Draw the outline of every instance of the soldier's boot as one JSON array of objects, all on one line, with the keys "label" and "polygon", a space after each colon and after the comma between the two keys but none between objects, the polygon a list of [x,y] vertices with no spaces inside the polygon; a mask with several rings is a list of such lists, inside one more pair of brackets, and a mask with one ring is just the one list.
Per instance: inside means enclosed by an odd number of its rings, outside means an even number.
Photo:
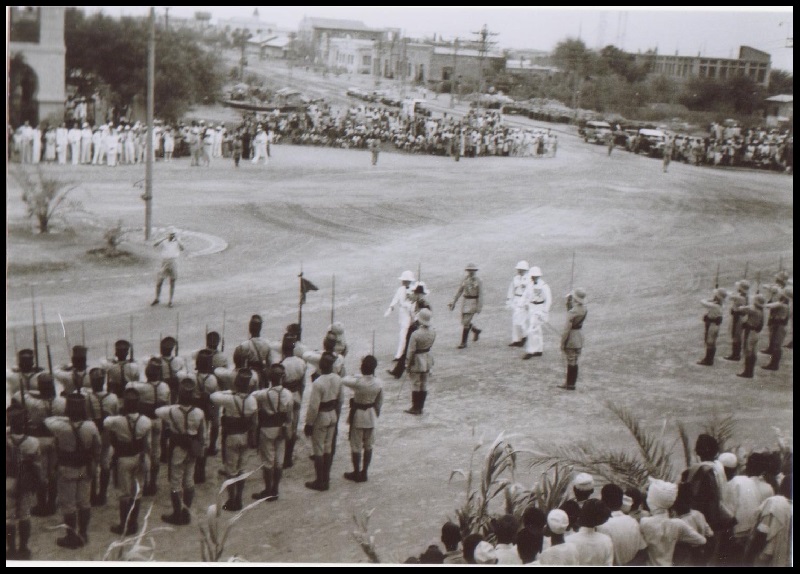
[{"label": "soldier's boot", "polygon": [[31,560],[31,552],[28,546],[31,530],[31,525],[30,520],[22,520],[18,522],[19,536],[19,548],[16,554],[16,560]]},{"label": "soldier's boot", "polygon": [[6,526],[6,533],[7,549],[6,560],[13,560],[17,559],[18,554],[16,540],[16,533],[17,529],[15,525],[7,523]]},{"label": "soldier's boot", "polygon": [[31,513],[33,516],[40,517],[48,516],[48,504],[47,500],[48,494],[48,488],[45,483],[38,488],[36,493],[37,501],[37,505],[31,509]]},{"label": "soldier's boot", "polygon": [[197,484],[204,484],[206,480],[206,457],[204,456],[202,457],[198,457],[195,464],[194,475],[194,482]]},{"label": "soldier's boot", "polygon": [[47,489],[47,499],[48,499],[45,516],[51,516],[56,514],[57,500],[57,482],[53,477],[48,484]]},{"label": "soldier's boot", "polygon": [[705,356],[702,360],[697,362],[698,365],[705,366],[712,366],[713,364],[712,351],[713,347],[707,346],[706,348],[706,352]]},{"label": "soldier's boot", "polygon": [[282,476],[282,468],[275,466],[273,473],[273,484],[272,488],[271,495],[268,499],[268,502],[274,501],[278,500],[279,496],[279,486]]},{"label": "soldier's boot", "polygon": [[109,529],[111,532],[117,535],[122,535],[124,531],[127,535],[126,522],[127,524],[128,515],[131,509],[131,498],[124,498],[119,500],[119,525],[112,525]]},{"label": "soldier's boot", "polygon": [[419,413],[417,414],[423,414],[424,407],[427,395],[427,391],[420,391],[419,394],[419,407],[418,405]]},{"label": "soldier's boot", "polygon": [[91,513],[91,508],[79,508],[78,511],[78,529],[80,538],[83,545],[88,544],[89,541],[88,536],[88,526],[90,521]]},{"label": "soldier's boot", "polygon": [[396,361],[395,365],[392,369],[388,369],[387,373],[391,374],[395,379],[400,379],[405,371],[406,364],[406,360],[405,355]]},{"label": "soldier's boot", "polygon": [[322,490],[326,491],[329,490],[330,478],[330,473],[332,465],[333,459],[333,453],[323,454],[322,460],[323,458],[323,473],[322,477],[323,479]]},{"label": "soldier's boot", "polygon": [[107,502],[107,492],[110,480],[110,470],[104,469],[100,469],[99,487],[97,497],[97,506],[104,506]]},{"label": "soldier's boot", "polygon": [[143,496],[154,496],[157,492],[157,482],[159,470],[159,462],[153,462],[150,470],[149,479],[145,485],[143,491]]},{"label": "soldier's boot", "polygon": [[98,499],[98,485],[97,474],[95,471],[92,475],[90,486],[90,505],[93,507],[99,506]]},{"label": "soldier's boot", "polygon": [[293,454],[296,441],[296,438],[293,438],[287,441],[286,446],[283,464],[283,469],[292,468],[293,466]]},{"label": "soldier's boot", "polygon": [[263,479],[265,487],[263,491],[252,494],[252,499],[257,500],[268,498],[271,494],[272,490],[272,484],[273,476],[272,469],[262,468]]},{"label": "soldier's boot", "polygon": [[412,407],[404,411],[409,414],[416,415],[422,414],[419,406],[419,391],[412,391]]},{"label": "soldier's boot", "polygon": [[181,512],[181,525],[188,525],[191,521],[191,515],[190,511],[194,498],[195,492],[194,488],[192,488],[183,490],[183,506]]},{"label": "soldier's boot", "polygon": [[237,504],[237,487],[239,482],[230,485],[226,488],[228,495],[228,499],[223,505],[223,510],[230,511],[238,511],[242,509],[241,503]]},{"label": "soldier's boot", "polygon": [[467,347],[467,345],[468,338],[471,328],[471,327],[464,327],[462,330],[462,337],[460,345],[456,348],[463,349]]},{"label": "soldier's boot", "polygon": [[736,342],[732,343],[731,354],[728,356],[724,357],[724,360],[738,362],[741,358],[741,349],[742,345],[741,341],[737,343]]},{"label": "soldier's boot", "polygon": [[206,456],[216,456],[218,452],[217,449],[217,441],[219,432],[219,428],[212,426],[210,433],[210,437],[209,446],[206,451]]},{"label": "soldier's boot", "polygon": [[778,347],[772,355],[770,363],[766,366],[762,366],[762,369],[775,371],[779,371],[779,365],[782,354],[780,347]]},{"label": "soldier's boot", "polygon": [[305,486],[310,489],[320,491],[324,490],[323,485],[324,480],[323,479],[324,474],[323,463],[323,456],[314,456],[314,460],[315,474],[316,476],[314,481],[305,482]]},{"label": "soldier's boot", "polygon": [[473,333],[473,341],[477,342],[479,339],[480,333],[483,331],[474,326],[470,326]]},{"label": "soldier's boot", "polygon": [[372,449],[365,449],[364,452],[363,462],[363,466],[361,472],[358,482],[367,482],[368,478],[368,474],[367,472],[371,462],[372,456]]},{"label": "soldier's boot", "polygon": [[344,478],[351,481],[358,482],[361,474],[361,459],[362,457],[360,452],[351,452],[351,456],[353,467],[353,472],[344,472]]},{"label": "soldier's boot", "polygon": [[744,372],[737,374],[738,377],[745,378],[753,378],[754,365],[755,361],[755,356],[746,355],[744,359]]},{"label": "soldier's boot", "polygon": [[182,513],[182,493],[179,491],[171,491],[171,500],[173,511],[171,515],[162,515],[162,520],[173,525],[181,525]]},{"label": "soldier's boot", "polygon": [[72,513],[64,515],[64,523],[67,527],[67,532],[65,536],[56,540],[57,545],[64,548],[73,549],[79,548],[83,545],[81,539],[78,535],[77,528],[77,518],[76,513]]}]

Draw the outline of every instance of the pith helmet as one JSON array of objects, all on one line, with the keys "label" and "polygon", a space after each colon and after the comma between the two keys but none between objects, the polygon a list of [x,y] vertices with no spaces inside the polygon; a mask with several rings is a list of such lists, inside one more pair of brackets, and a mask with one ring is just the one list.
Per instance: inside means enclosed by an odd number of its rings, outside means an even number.
[{"label": "pith helmet", "polygon": [[466,265],[465,270],[470,271],[476,271],[479,269],[477,265],[473,263],[470,263]]},{"label": "pith helmet", "polygon": [[532,277],[540,277],[542,276],[542,272],[540,268],[537,266],[533,266],[535,267],[530,268],[529,275]]},{"label": "pith helmet", "polygon": [[413,272],[409,270],[407,270],[403,272],[399,278],[400,281],[409,281],[413,282],[415,279]]},{"label": "pith helmet", "polygon": [[523,260],[522,260],[517,263],[517,264],[515,268],[517,270],[529,271],[529,265],[527,261]]}]

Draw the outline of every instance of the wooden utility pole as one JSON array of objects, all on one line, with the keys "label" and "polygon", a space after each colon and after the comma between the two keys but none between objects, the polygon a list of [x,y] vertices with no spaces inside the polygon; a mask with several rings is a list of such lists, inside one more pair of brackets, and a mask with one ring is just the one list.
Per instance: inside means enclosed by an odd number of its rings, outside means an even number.
[{"label": "wooden utility pole", "polygon": [[151,237],[152,217],[153,168],[154,152],[153,148],[154,128],[154,95],[155,73],[155,8],[151,6],[150,13],[148,47],[147,92],[147,132],[146,151],[147,155],[146,164],[145,191],[145,240],[149,241]]},{"label": "wooden utility pole", "polygon": [[459,39],[457,36],[453,44],[453,63],[451,79],[450,84],[450,104],[449,106],[452,110],[455,106],[455,102],[454,95],[456,88],[456,80],[457,76],[456,72],[457,64],[457,54],[459,46]]}]

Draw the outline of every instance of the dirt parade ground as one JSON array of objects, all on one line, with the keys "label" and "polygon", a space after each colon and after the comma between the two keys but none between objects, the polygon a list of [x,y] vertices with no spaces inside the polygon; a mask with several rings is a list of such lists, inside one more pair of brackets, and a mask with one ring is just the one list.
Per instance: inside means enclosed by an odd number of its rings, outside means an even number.
[{"label": "dirt parade ground", "polygon": [[[159,251],[144,242],[143,166],[41,166],[45,173],[76,185],[64,218],[47,237],[32,232],[16,179],[7,178],[7,367],[13,367],[14,349],[31,345],[31,285],[46,315],[49,341],[56,364],[69,362],[59,314],[71,346],[86,341],[90,366],[113,353],[113,341],[132,336],[137,359],[157,352],[159,338],[174,334],[179,313],[181,355],[203,347],[205,329],[224,331],[228,357],[247,336],[247,321],[254,312],[264,316],[264,337],[276,342],[297,316],[299,271],[317,286],[303,309],[303,343],[318,349],[331,320],[332,282],[335,274],[335,320],[343,322],[350,349],[345,368],[353,374],[374,343],[386,394],[368,483],[353,483],[341,477],[351,468],[345,420],[340,427],[329,492],[310,491],[302,483],[314,477],[308,440],[301,436],[294,467],[284,473],[279,502],[261,505],[240,519],[226,545],[224,560],[233,555],[252,562],[367,562],[353,535],[353,515],[374,509],[369,525],[382,560],[400,563],[438,540],[441,526],[463,501],[464,480],[450,477],[453,470],[468,468],[473,447],[481,438],[487,445],[504,430],[516,448],[533,450],[588,440],[636,449],[636,445],[606,403],[627,407],[648,429],[675,435],[676,420],[683,422],[693,439],[713,416],[733,415],[736,424],[733,443],[747,449],[776,447],[775,427],[791,440],[793,433],[793,351],[785,350],[779,371],[756,370],[754,379],[737,378],[743,364],[721,360],[730,350],[730,316],[726,305],[715,366],[697,366],[704,353],[701,299],[711,297],[718,265],[720,285],[730,290],[748,268],[748,279],[771,283],[780,263],[793,270],[793,177],[784,174],[698,167],[675,163],[663,174],[661,161],[586,143],[562,130],[556,158],[462,158],[383,153],[373,168],[368,151],[276,145],[266,166],[215,158],[209,168],[190,167],[186,158],[154,165],[154,228],[178,227],[189,254],[181,258],[174,307],[152,306]],[[435,365],[423,416],[409,416],[411,384],[385,375],[397,345],[397,316],[383,318],[404,270],[419,271],[432,294]],[[543,356],[523,361],[524,349],[511,348],[511,312],[505,308],[506,292],[520,259],[540,267],[554,297]],[[35,518],[30,547],[36,560],[100,560],[114,537],[107,528],[118,520],[113,487],[106,507],[93,509],[88,545],[74,552],[55,545],[60,517]],[[574,255],[574,286],[586,289],[588,314],[576,393],[563,392],[565,361],[559,349]],[[460,350],[460,314],[447,309],[470,262],[477,264],[485,291],[485,306],[474,322],[483,330],[479,340]],[[157,533],[154,544],[156,561],[200,561],[199,532],[194,524]],[[118,221],[128,230],[120,247],[130,255],[110,260],[87,253],[104,245],[103,233]],[[208,483],[199,487],[193,510],[202,514],[220,489],[219,456],[209,460]],[[171,509],[164,464],[157,497],[151,498],[153,526]],[[529,486],[540,476],[520,460],[514,480]],[[258,474],[245,485],[245,498],[263,487]],[[254,451],[248,469],[260,464]]]}]

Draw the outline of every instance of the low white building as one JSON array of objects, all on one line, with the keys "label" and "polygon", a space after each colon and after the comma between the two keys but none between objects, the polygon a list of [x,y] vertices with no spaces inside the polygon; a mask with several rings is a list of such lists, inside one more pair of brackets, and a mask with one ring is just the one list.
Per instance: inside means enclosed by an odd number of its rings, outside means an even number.
[{"label": "low white building", "polygon": [[370,74],[372,70],[373,54],[375,42],[371,40],[344,38],[330,38],[327,63],[328,68],[341,70],[349,74]]}]

